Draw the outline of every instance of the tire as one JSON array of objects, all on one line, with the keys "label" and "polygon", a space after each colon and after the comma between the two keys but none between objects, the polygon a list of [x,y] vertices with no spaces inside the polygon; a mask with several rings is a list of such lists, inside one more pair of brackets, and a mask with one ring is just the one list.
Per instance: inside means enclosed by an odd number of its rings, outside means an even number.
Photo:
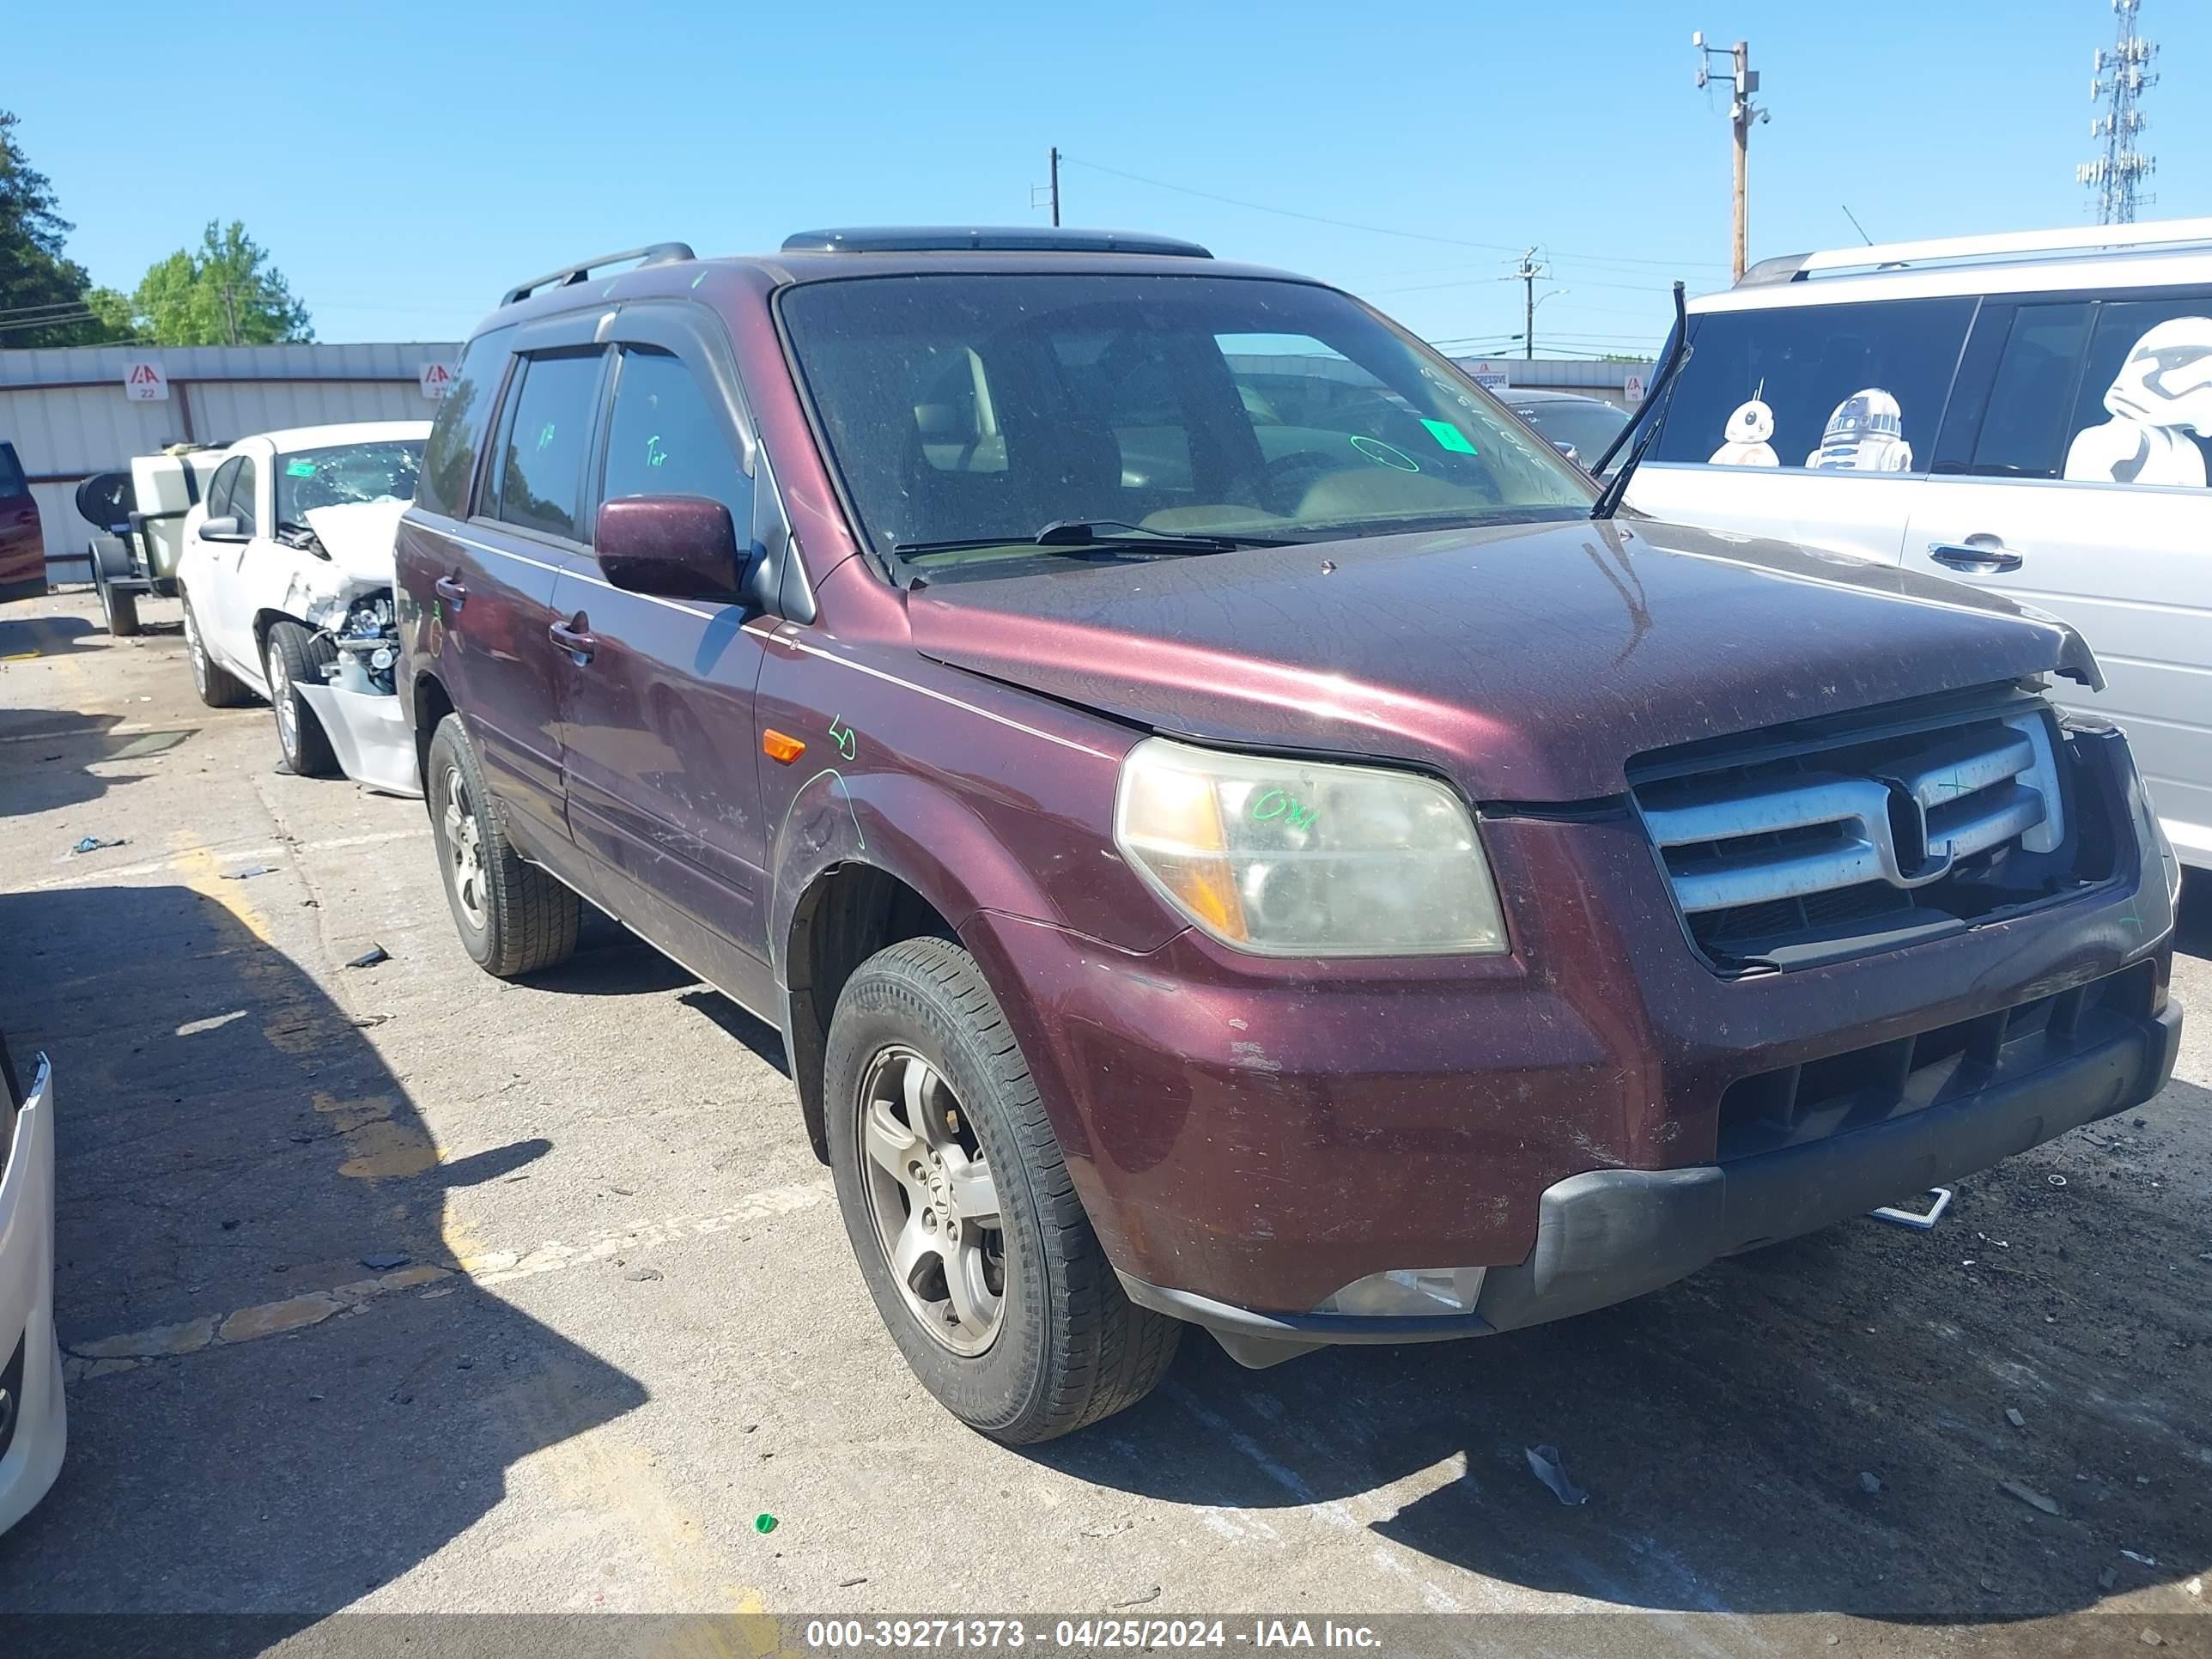
[{"label": "tire", "polygon": [[198,694],[206,706],[220,708],[240,707],[251,700],[252,694],[249,687],[215,663],[207,653],[189,594],[183,597],[183,629],[187,655]]},{"label": "tire", "polygon": [[[1181,1323],[1128,1301],[1073,1189],[1055,1135],[1002,1012],[969,953],[946,939],[923,938],[890,945],[864,962],[843,988],[830,1030],[823,1085],[833,1177],[849,1238],[877,1309],[918,1379],[956,1418],[1008,1445],[1033,1444],[1084,1427],[1141,1401],[1163,1377],[1177,1348]],[[995,1237],[998,1296],[991,1319],[964,1318],[950,1264],[959,1260],[962,1279],[980,1268],[982,1292],[990,1291]],[[917,1229],[938,1249],[934,1257],[903,1248]],[[965,1299],[972,1314],[988,1302],[969,1279]],[[892,1264],[897,1255],[913,1263],[904,1286]],[[930,1130],[931,1146],[913,1131],[917,1120]],[[912,1152],[908,1175],[893,1170]],[[991,1212],[996,1226],[968,1219]]]},{"label": "tire", "polygon": [[580,921],[582,902],[574,891],[522,858],[509,841],[471,743],[459,714],[447,714],[435,729],[428,753],[424,793],[449,905],[464,945],[477,965],[498,978],[511,978],[556,965],[574,955]]},{"label": "tire", "polygon": [[342,774],[319,717],[295,688],[300,684],[324,685],[323,666],[336,660],[335,647],[300,623],[287,620],[271,623],[263,647],[265,677],[283,757],[295,775],[313,778],[335,778]]},{"label": "tire", "polygon": [[138,635],[142,629],[137,611],[137,592],[118,591],[104,579],[100,581],[100,596],[106,628],[112,637],[125,638]]}]

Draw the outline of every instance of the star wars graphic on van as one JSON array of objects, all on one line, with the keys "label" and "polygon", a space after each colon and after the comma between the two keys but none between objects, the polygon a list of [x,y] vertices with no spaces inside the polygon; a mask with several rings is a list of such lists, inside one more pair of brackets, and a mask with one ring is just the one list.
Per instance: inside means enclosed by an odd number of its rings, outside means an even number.
[{"label": "star wars graphic on van", "polygon": [[2081,430],[2069,447],[2063,475],[2069,481],[2204,488],[2207,483],[2205,459],[2192,436],[2212,436],[2212,317],[2186,316],[2167,319],[2146,331],[2130,350],[2102,399],[2111,420]]},{"label": "star wars graphic on van", "polygon": [[[1901,414],[1895,397],[1881,387],[1858,390],[1836,405],[1826,422],[1820,444],[1806,458],[1803,465],[1809,470],[1903,472],[1912,469],[1912,449],[1902,434]],[[1709,458],[1712,465],[1775,467],[1781,464],[1770,441],[1775,427],[1772,410],[1756,394],[1734,410],[1724,429],[1724,441]]]}]

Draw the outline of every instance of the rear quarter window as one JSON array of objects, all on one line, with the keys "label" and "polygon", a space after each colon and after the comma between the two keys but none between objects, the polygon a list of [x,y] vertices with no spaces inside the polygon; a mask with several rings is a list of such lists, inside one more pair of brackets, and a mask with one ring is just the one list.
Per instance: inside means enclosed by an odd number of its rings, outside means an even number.
[{"label": "rear quarter window", "polygon": [[2212,294],[2137,301],[2107,301],[2099,307],[2070,426],[2063,475],[2068,481],[2203,489],[2212,477]]},{"label": "rear quarter window", "polygon": [[1953,374],[1977,301],[1971,297],[1943,298],[1707,313],[1689,319],[1691,356],[1679,374],[1654,458],[1667,462],[1863,472],[1908,472],[1927,470]]},{"label": "rear quarter window", "polygon": [[453,388],[442,404],[428,441],[414,497],[416,507],[449,517],[459,517],[465,512],[470,483],[496,399],[512,330],[502,328],[478,337],[465,350]]},{"label": "rear quarter window", "polygon": [[11,443],[0,442],[0,497],[19,496],[27,493],[27,485],[25,474]]}]

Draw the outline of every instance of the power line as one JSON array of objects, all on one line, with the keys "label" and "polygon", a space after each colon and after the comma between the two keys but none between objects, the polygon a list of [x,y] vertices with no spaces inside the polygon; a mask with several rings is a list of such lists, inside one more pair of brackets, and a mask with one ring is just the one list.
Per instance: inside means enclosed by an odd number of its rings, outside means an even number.
[{"label": "power line", "polygon": [[[1061,152],[1061,164],[1078,166],[1146,185],[1259,212],[1368,234],[1518,255],[1522,250],[1511,245],[1495,244],[1347,221],[1286,209],[1169,182],[1075,157]],[[1689,262],[1585,254],[1562,254],[1566,257],[1604,264],[1672,270]]]},{"label": "power line", "polygon": [[2134,143],[2147,122],[2136,106],[2142,94],[2160,78],[2148,70],[2160,48],[2136,33],[2133,27],[2141,0],[2111,0],[2117,20],[2115,46],[2095,52],[2091,94],[2093,101],[2104,100],[2106,112],[2092,120],[2091,137],[2104,140],[2103,155],[2076,167],[2076,181],[2094,190],[2100,224],[2134,223],[2138,206],[2152,204],[2156,198],[2142,192],[2140,185],[2154,170],[2154,158],[2136,150]]}]

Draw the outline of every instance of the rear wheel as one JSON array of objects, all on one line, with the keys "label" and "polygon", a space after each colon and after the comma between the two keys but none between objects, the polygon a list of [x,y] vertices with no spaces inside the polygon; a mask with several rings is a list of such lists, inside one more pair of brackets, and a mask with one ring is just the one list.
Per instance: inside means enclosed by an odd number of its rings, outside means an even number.
[{"label": "rear wheel", "polygon": [[242,705],[252,696],[249,688],[212,660],[207,651],[191,599],[187,594],[183,600],[182,624],[186,652],[197,692],[204,704],[215,708],[232,708]]},{"label": "rear wheel", "polygon": [[297,690],[299,684],[324,685],[323,666],[337,659],[331,643],[295,622],[280,621],[270,625],[264,648],[266,680],[283,758],[296,775],[325,779],[340,775],[340,769],[319,717]]},{"label": "rear wheel", "polygon": [[842,990],[830,1032],[824,1085],[833,1175],[846,1227],[872,1297],[916,1376],[957,1418],[1009,1445],[1040,1442],[1086,1425],[1140,1401],[1163,1376],[1176,1351],[1181,1324],[1128,1302],[1073,1190],[1055,1137],[1003,1013],[970,957],[955,943],[920,938],[886,948],[860,966]]},{"label": "rear wheel", "polygon": [[574,891],[522,858],[509,841],[465,730],[458,714],[447,715],[434,732],[427,757],[426,798],[442,876],[457,929],[472,960],[496,977],[513,977],[556,964],[574,954],[580,921],[580,900]]}]

